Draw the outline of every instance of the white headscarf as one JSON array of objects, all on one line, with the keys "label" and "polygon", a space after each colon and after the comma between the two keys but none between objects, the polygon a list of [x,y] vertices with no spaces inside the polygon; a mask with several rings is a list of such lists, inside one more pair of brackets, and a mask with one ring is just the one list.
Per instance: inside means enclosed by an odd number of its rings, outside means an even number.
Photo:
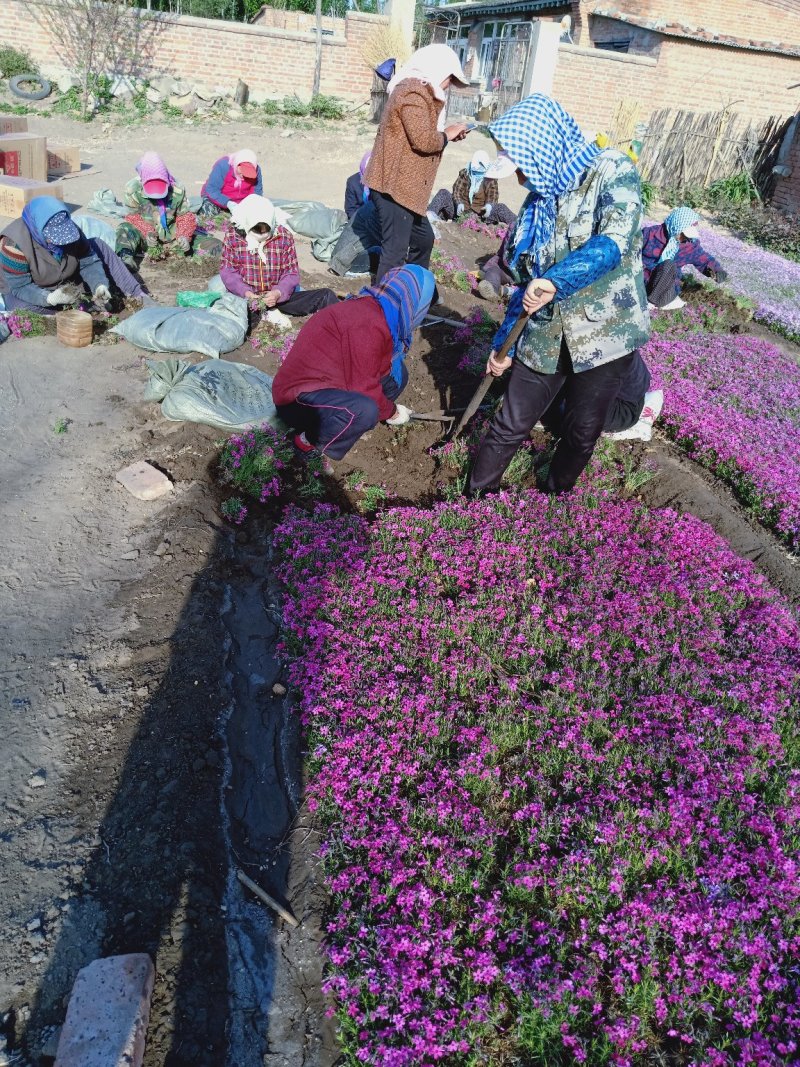
[{"label": "white headscarf", "polygon": [[478,150],[474,154],[470,163],[467,168],[470,184],[469,194],[470,203],[477,193],[484,179],[487,167],[489,166],[491,161],[488,153],[482,150]]},{"label": "white headscarf", "polygon": [[[266,254],[264,248],[265,240],[269,238],[275,230],[277,222],[275,207],[268,198],[255,194],[251,194],[243,199],[240,203],[229,201],[227,206],[234,224],[236,228],[245,233],[248,252],[257,254],[266,265]],[[269,233],[265,236],[252,233],[253,227],[264,222],[269,228]]]},{"label": "white headscarf", "polygon": [[[431,86],[436,98],[444,103],[446,99],[445,91],[441,87],[442,81],[449,76],[464,86],[469,84],[454,50],[445,44],[431,44],[417,50],[410,58],[395,74],[388,84],[387,93],[391,94],[400,82],[406,79],[418,79]],[[446,109],[442,108],[439,118],[439,128],[443,129]]]},{"label": "white headscarf", "polygon": [[234,171],[234,177],[237,188],[242,188],[246,181],[236,172],[241,163],[248,163],[258,170],[257,154],[252,150],[244,149],[231,154],[228,158],[228,162]]}]

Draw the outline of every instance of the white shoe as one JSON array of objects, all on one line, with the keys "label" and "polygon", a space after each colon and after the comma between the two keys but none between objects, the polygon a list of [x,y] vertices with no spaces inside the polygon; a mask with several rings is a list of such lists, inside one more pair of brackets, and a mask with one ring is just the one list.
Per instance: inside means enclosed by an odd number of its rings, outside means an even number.
[{"label": "white shoe", "polygon": [[672,302],[662,306],[661,310],[669,311],[681,309],[685,306],[685,302],[677,295]]}]

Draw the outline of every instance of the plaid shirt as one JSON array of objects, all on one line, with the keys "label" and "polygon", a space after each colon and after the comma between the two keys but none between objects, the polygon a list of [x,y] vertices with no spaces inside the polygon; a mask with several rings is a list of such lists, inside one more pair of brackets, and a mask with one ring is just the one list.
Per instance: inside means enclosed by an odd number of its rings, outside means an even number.
[{"label": "plaid shirt", "polygon": [[224,236],[221,265],[223,271],[232,271],[241,278],[244,288],[260,295],[276,288],[281,289],[282,299],[286,300],[297,286],[299,279],[299,269],[294,239],[287,229],[278,225],[273,235],[263,246],[266,262],[257,253],[247,250],[246,238],[233,228],[228,226]]},{"label": "plaid shirt", "polygon": [[[680,267],[692,265],[702,274],[715,276],[724,273],[721,264],[711,255],[705,251],[698,240],[688,240],[681,243],[673,261],[680,275]],[[649,280],[650,275],[655,268],[662,253],[669,239],[666,228],[662,223],[644,227],[642,232],[643,240],[642,256],[645,281]]]},{"label": "plaid shirt", "polygon": [[459,173],[452,189],[453,198],[456,204],[463,204],[476,213],[480,212],[487,204],[498,204],[499,196],[498,183],[496,179],[484,179],[471,202],[469,197],[470,181],[468,171],[465,167]]}]

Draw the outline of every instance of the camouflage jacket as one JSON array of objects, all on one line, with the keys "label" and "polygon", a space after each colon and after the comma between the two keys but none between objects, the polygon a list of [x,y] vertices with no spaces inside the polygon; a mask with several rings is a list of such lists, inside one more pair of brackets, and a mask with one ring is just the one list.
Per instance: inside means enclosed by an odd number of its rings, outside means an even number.
[{"label": "camouflage jacket", "polygon": [[[604,234],[618,246],[621,257],[620,265],[564,301],[553,301],[532,317],[516,347],[516,356],[532,369],[544,373],[554,373],[557,367],[563,336],[569,350],[574,371],[581,372],[619,358],[644,344],[649,337],[650,325],[642,268],[641,247],[642,210],[639,175],[629,156],[610,148],[597,155],[590,165],[580,185],[559,199],[555,232],[549,247],[539,256],[542,273],[587,242],[593,235]],[[520,280],[526,284],[532,277],[528,259],[524,253],[516,267]]]}]

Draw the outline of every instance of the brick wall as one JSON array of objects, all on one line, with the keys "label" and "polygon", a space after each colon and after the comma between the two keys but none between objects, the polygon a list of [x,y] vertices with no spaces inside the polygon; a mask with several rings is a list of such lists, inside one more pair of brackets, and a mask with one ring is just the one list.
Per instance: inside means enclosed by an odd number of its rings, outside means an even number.
[{"label": "brick wall", "polygon": [[796,135],[789,161],[792,171],[791,177],[785,178],[777,178],[772,202],[775,206],[788,213],[800,215],[800,135]]},{"label": "brick wall", "polygon": [[[659,18],[733,36],[760,41],[770,41],[800,45],[800,17],[797,0],[624,0],[613,5],[626,13],[647,18]],[[590,11],[596,0],[582,0],[582,6]]]},{"label": "brick wall", "polygon": [[651,108],[650,101],[654,96],[657,66],[655,59],[563,44],[559,48],[559,57],[554,80],[553,95],[576,119],[585,132],[591,133],[609,129],[618,101],[624,99],[641,99],[648,115]]},{"label": "brick wall", "polygon": [[[295,92],[307,98],[312,90],[316,44],[314,32],[189,17],[158,15],[159,28],[150,54],[140,73],[149,75],[168,74],[197,87],[234,89],[240,77],[248,83],[253,98],[278,97]],[[361,47],[375,28],[389,21],[383,16],[349,12],[345,19],[330,20],[336,25],[334,35],[323,35],[321,91],[354,102],[369,100],[373,74],[361,57]],[[56,47],[23,0],[0,0],[0,41],[30,52],[44,74],[53,76],[65,72]]]}]

